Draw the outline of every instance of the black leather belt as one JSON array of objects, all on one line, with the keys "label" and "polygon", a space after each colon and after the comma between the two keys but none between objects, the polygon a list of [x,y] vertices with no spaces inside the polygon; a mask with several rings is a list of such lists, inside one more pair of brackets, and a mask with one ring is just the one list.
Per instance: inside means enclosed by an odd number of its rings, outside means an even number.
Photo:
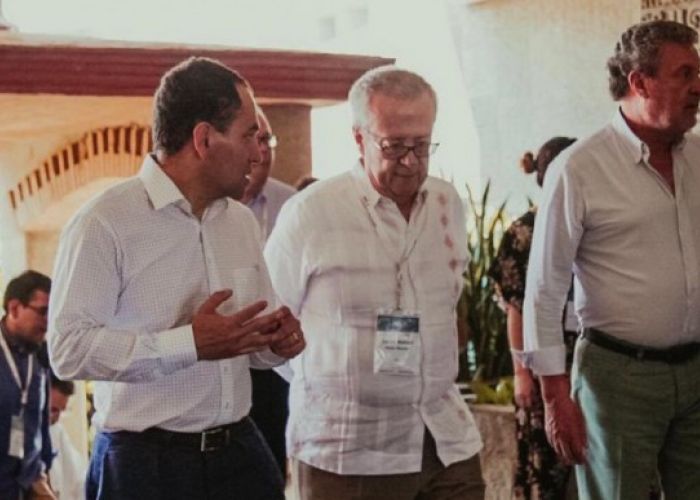
[{"label": "black leather belt", "polygon": [[248,416],[237,422],[208,429],[202,432],[193,433],[177,432],[154,427],[145,430],[139,433],[121,432],[118,434],[126,434],[160,444],[160,445],[187,448],[204,452],[215,451],[226,447],[234,441],[236,437],[251,431],[254,425]]},{"label": "black leather belt", "polygon": [[664,362],[670,364],[679,364],[688,361],[700,352],[700,343],[690,343],[673,346],[665,349],[662,349],[639,346],[617,339],[601,331],[594,328],[584,328],[582,332],[581,336],[597,346],[640,360]]}]

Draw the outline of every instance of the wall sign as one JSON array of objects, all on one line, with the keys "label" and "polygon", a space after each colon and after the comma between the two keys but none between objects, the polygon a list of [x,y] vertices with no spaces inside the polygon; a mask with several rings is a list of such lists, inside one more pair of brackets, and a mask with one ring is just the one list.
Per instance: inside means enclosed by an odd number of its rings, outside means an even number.
[{"label": "wall sign", "polygon": [[641,0],[641,21],[666,20],[676,21],[689,26],[697,30],[700,29],[700,0]]}]

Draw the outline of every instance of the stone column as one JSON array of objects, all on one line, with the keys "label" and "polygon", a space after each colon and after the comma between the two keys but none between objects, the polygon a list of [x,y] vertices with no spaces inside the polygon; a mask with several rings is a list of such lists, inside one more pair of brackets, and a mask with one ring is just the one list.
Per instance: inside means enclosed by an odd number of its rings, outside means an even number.
[{"label": "stone column", "polygon": [[262,107],[278,140],[275,165],[271,173],[273,177],[294,186],[298,179],[311,174],[311,126],[310,117],[311,107],[303,104],[267,104]]},{"label": "stone column", "polygon": [[517,445],[514,412],[514,407],[510,405],[471,404],[470,408],[480,431],[484,445],[480,453],[482,473],[486,486],[485,500],[508,500],[512,498],[514,477],[517,464]]}]

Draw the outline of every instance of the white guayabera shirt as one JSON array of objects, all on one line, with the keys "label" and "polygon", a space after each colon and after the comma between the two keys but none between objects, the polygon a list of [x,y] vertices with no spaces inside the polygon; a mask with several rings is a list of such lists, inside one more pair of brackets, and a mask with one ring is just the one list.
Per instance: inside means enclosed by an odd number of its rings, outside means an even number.
[{"label": "white guayabera shirt", "polygon": [[250,410],[250,365],[264,369],[285,361],[269,351],[217,361],[197,361],[191,322],[195,312],[211,294],[225,288],[233,289],[233,297],[217,308],[221,314],[231,314],[254,301],[265,298],[272,307],[275,301],[263,257],[259,226],[249,209],[231,199],[220,199],[208,207],[200,221],[193,215],[189,204],[173,182],[150,157],[146,158],[138,176],[119,184],[84,206],[66,227],[62,235],[55,266],[50,306],[48,341],[52,365],[61,378],[95,379],[95,423],[100,431],[138,431],[155,426],[174,431],[195,432],[242,419]]},{"label": "white guayabera shirt", "polygon": [[[458,368],[458,351],[455,307],[462,288],[462,273],[467,262],[465,217],[462,203],[452,184],[433,178],[427,178],[407,224],[395,203],[375,192],[359,165],[351,171],[308,187],[285,204],[264,250],[275,290],[282,301],[300,316],[307,343],[305,351],[291,362],[294,376],[290,390],[290,418],[288,426],[288,454],[312,466],[335,473],[369,475],[420,472],[424,432],[426,425],[435,439],[440,460],[446,465],[474,456],[482,446],[480,437],[471,415],[454,384]],[[373,372],[377,310],[396,308],[396,261],[415,242],[402,269],[401,301],[404,309],[420,312],[421,363],[418,375],[396,375]]]}]

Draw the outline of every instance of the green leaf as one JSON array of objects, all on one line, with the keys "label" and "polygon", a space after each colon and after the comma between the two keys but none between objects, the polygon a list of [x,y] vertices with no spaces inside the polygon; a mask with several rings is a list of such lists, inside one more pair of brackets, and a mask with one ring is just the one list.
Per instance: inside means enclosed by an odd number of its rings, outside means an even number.
[{"label": "green leaf", "polygon": [[471,256],[471,260],[464,273],[464,286],[458,309],[460,320],[467,323],[471,335],[466,353],[460,357],[460,375],[474,378],[478,375],[486,383],[494,382],[503,376],[512,374],[512,367],[506,332],[506,315],[498,306],[494,299],[495,291],[492,283],[488,276],[488,272],[495,258],[500,241],[508,223],[505,211],[507,200],[494,209],[489,207],[488,202],[491,191],[491,182],[488,180],[478,200],[470,186],[466,185],[468,210],[467,247]]}]

